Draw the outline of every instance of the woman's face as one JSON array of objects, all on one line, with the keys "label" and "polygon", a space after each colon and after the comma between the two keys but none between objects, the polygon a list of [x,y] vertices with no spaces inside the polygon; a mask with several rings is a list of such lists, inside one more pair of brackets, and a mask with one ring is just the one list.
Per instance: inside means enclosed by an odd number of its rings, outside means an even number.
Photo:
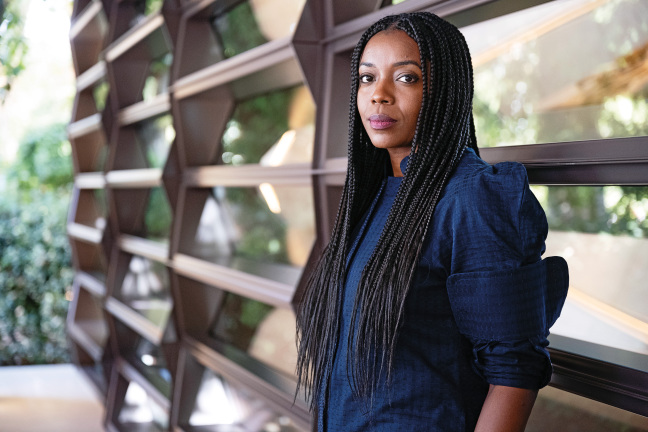
[{"label": "woman's face", "polygon": [[410,148],[414,137],[418,115],[421,107],[423,90],[422,75],[419,50],[416,42],[402,30],[388,30],[377,33],[369,40],[361,57],[358,75],[359,81],[357,99],[357,108],[365,129],[374,147],[389,149],[391,154],[394,149],[405,150]]}]

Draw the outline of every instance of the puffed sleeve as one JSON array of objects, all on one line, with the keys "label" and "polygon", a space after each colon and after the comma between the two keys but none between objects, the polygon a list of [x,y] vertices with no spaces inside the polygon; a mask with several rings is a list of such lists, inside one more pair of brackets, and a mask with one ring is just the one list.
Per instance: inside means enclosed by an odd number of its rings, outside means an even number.
[{"label": "puffed sleeve", "polygon": [[532,389],[542,388],[550,381],[552,369],[547,349],[549,329],[559,316],[567,294],[568,274],[566,261],[559,257],[541,258],[547,233],[547,224],[545,214],[529,187],[525,169],[520,163],[500,163],[464,179],[453,192],[452,243],[451,272],[446,284],[453,314],[460,332],[470,340],[473,346],[473,367],[490,384]]}]

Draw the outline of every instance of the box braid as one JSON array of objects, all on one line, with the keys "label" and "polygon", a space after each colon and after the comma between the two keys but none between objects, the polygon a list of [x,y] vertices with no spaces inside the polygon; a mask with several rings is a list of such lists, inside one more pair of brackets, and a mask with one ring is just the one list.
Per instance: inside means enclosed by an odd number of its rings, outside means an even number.
[{"label": "box braid", "polygon": [[387,151],[373,146],[363,126],[357,110],[358,72],[360,58],[369,39],[380,31],[402,30],[418,44],[421,58],[423,85],[423,97],[407,169],[378,243],[362,273],[357,292],[350,328],[349,337],[348,369],[354,393],[371,401],[378,381],[384,372],[389,384],[399,328],[402,324],[405,300],[418,263],[431,218],[443,189],[466,147],[477,149],[472,111],[473,79],[470,55],[465,39],[456,27],[428,12],[418,12],[385,17],[373,25],[363,34],[352,55],[347,176],[332,236],[314,271],[310,274],[303,299],[297,309],[297,340],[298,344],[297,387],[305,387],[311,410],[315,410],[330,377],[339,334],[340,294],[346,271],[346,260],[351,240],[351,231],[367,209],[385,177],[389,157]]}]

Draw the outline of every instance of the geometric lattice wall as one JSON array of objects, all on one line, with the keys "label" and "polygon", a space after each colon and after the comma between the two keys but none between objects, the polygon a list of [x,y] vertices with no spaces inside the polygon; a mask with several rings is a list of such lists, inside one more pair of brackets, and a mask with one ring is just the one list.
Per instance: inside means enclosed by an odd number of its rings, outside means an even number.
[{"label": "geometric lattice wall", "polygon": [[77,77],[77,94],[69,133],[75,165],[75,189],[68,227],[76,271],[73,302],[68,319],[68,333],[75,362],[87,372],[105,401],[108,430],[140,430],[143,424],[151,430],[193,430],[200,427],[238,423],[254,430],[309,430],[311,421],[302,400],[293,405],[295,351],[292,300],[315,241],[316,223],[312,186],[315,103],[300,67],[293,40],[304,1],[270,1],[272,8],[260,1],[79,1],[75,3],[70,36]]},{"label": "geometric lattice wall", "polygon": [[[463,27],[547,1],[412,0],[282,0],[75,0],[70,36],[78,89],[68,135],[73,149],[75,185],[67,229],[75,265],[74,298],[68,317],[68,333],[74,362],[84,370],[105,402],[107,430],[127,431],[216,431],[233,424],[246,430],[290,431],[311,429],[311,419],[301,398],[294,403],[295,319],[292,306],[299,297],[304,269],[311,265],[328,236],[338,205],[345,173],[350,53],[361,33],[378,18],[386,14],[429,9]],[[614,153],[596,158],[597,168],[586,158],[598,143],[562,143],[483,149],[482,156],[489,161],[520,160],[528,164],[531,182],[543,184],[582,184],[594,178],[598,184],[647,184],[645,165],[631,161],[647,160],[640,147],[617,138]],[[577,379],[570,381],[571,358],[557,352],[559,387],[619,406],[608,386],[600,393],[580,389]],[[599,166],[612,167],[623,159],[623,171],[601,170]],[[623,397],[634,380],[629,378]]]}]

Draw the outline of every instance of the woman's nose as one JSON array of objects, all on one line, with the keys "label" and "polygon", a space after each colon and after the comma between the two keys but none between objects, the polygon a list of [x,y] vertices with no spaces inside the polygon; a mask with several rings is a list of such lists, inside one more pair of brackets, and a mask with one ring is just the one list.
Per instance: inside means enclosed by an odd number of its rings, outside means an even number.
[{"label": "woman's nose", "polygon": [[380,79],[375,82],[374,89],[372,96],[372,104],[389,104],[393,103],[393,93],[390,87],[388,82],[383,79]]}]

